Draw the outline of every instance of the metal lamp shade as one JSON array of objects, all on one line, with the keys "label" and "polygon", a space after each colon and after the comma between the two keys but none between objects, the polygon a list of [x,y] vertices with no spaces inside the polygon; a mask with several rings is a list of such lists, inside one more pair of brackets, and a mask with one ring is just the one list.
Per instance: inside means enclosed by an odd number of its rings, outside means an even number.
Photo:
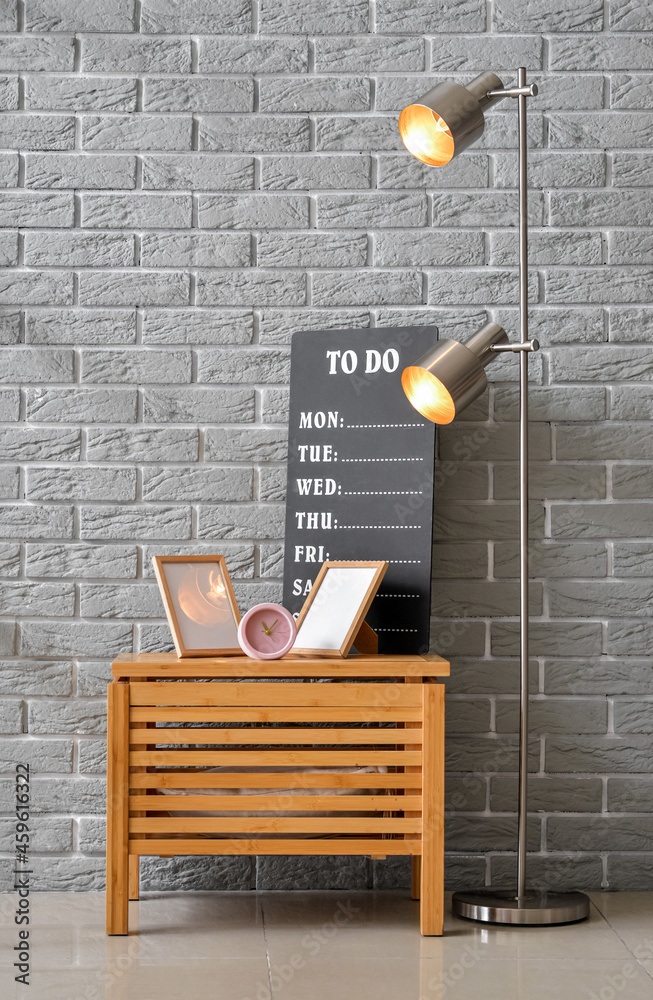
[{"label": "metal lamp shade", "polygon": [[402,373],[402,387],[411,405],[427,419],[438,424],[448,424],[484,391],[487,385],[485,366],[493,359],[492,345],[508,343],[508,338],[502,327],[494,323],[487,323],[465,344],[449,340],[439,342]]},{"label": "metal lamp shade", "polygon": [[443,166],[482,135],[484,128],[483,108],[493,99],[487,97],[488,91],[503,88],[501,80],[493,73],[485,72],[466,86],[447,81],[435,86],[416,102],[404,108],[399,119],[399,130],[405,146],[416,158],[429,165]]}]

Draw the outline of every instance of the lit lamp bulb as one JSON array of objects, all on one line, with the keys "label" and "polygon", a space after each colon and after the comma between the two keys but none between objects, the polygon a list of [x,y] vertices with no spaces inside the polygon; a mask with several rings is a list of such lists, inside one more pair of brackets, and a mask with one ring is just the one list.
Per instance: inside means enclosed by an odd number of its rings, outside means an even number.
[{"label": "lit lamp bulb", "polygon": [[439,379],[426,370],[416,366],[410,366],[403,371],[401,380],[404,392],[412,406],[427,419],[438,424],[448,424],[454,420],[456,413],[455,404],[449,392]]},{"label": "lit lamp bulb", "polygon": [[200,625],[211,626],[228,620],[230,616],[230,611],[225,584],[220,571],[204,566],[197,566],[190,569],[183,578],[179,588],[178,599],[181,609],[188,618]]},{"label": "lit lamp bulb", "polygon": [[453,158],[455,149],[453,136],[446,122],[435,112],[424,106],[415,104],[404,108],[399,119],[399,130],[404,144],[411,154],[424,163],[435,166],[444,166]]}]

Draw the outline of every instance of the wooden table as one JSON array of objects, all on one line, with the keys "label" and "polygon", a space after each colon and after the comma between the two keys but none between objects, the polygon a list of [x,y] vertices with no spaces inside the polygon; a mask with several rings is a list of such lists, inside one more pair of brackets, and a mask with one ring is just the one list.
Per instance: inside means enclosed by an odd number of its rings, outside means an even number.
[{"label": "wooden table", "polygon": [[[216,855],[411,855],[413,871],[413,898],[421,899],[421,932],[426,935],[443,934],[444,688],[439,679],[449,675],[449,663],[440,657],[361,655],[342,660],[290,657],[268,662],[242,656],[178,659],[173,653],[121,655],[112,665],[113,681],[108,685],[107,934],[128,934],[128,899],[138,899],[139,856]],[[380,765],[383,773],[309,773],[303,768]],[[206,768],[246,766],[252,772],[206,772]],[[299,769],[291,774],[265,770],[273,764]],[[209,788],[216,794],[173,794]],[[244,804],[238,788],[254,789]],[[245,817],[232,814],[245,809],[262,815]],[[187,811],[206,812],[207,816],[182,816]],[[374,794],[354,794],[364,788],[376,790]],[[289,787],[303,792],[288,795]]]}]

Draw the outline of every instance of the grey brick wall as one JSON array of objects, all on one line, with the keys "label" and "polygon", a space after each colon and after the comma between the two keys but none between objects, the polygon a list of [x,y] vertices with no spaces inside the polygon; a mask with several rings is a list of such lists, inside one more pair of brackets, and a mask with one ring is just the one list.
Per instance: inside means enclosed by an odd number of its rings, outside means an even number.
[{"label": "grey brick wall", "polygon": [[[544,347],[532,363],[533,703],[531,744],[533,880],[587,888],[653,888],[653,388],[652,138],[653,10],[644,0],[580,0],[575,5],[504,0],[336,0],[324,6],[309,0],[5,0],[0,6],[0,382],[0,653],[1,873],[9,877],[12,766],[28,758],[35,770],[34,868],[41,888],[102,887],[105,696],[110,658],[124,650],[158,650],[170,643],[149,561],[159,552],[225,552],[241,606],[280,597],[285,434],[290,333],[297,328],[437,324],[446,335],[466,336],[489,317],[516,331],[516,113],[507,103],[489,115],[483,141],[443,171],[427,169],[403,152],[395,123],[401,106],[447,75],[464,81],[489,68],[511,81],[522,63],[541,87],[531,106],[532,330]],[[516,361],[506,358],[493,365],[491,390],[439,438],[433,647],[454,660],[448,695],[448,841],[450,884],[505,879],[514,872],[517,656]],[[145,862],[146,885],[172,888],[405,885],[404,861],[228,859],[222,863],[192,859]]]}]

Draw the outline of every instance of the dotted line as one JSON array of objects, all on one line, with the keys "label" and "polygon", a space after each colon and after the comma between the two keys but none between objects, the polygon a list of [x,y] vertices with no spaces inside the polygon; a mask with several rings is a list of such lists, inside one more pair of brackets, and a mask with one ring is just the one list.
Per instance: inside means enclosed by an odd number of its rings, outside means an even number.
[{"label": "dotted line", "polygon": [[338,530],[355,529],[387,529],[420,530],[422,526],[402,525],[353,525],[338,525]]},{"label": "dotted line", "polygon": [[379,424],[365,424],[345,425],[349,428],[407,428],[426,427],[426,424],[418,423],[383,423]]},{"label": "dotted line", "polygon": [[379,593],[375,596],[378,598],[382,598],[386,597],[391,598],[418,598],[422,595],[418,594],[391,594]]},{"label": "dotted line", "polygon": [[339,460],[342,462],[350,462],[348,463],[364,462],[420,462],[424,460],[421,458],[376,458],[372,459],[366,458],[351,458],[349,459],[345,458]]},{"label": "dotted line", "polygon": [[421,560],[388,560],[389,563],[394,564],[421,564]]},{"label": "dotted line", "polygon": [[384,632],[407,632],[416,633],[420,630],[414,629],[388,628],[377,628],[376,631],[379,632],[383,631]]},{"label": "dotted line", "polygon": [[344,495],[422,495],[422,491],[345,491]]}]

